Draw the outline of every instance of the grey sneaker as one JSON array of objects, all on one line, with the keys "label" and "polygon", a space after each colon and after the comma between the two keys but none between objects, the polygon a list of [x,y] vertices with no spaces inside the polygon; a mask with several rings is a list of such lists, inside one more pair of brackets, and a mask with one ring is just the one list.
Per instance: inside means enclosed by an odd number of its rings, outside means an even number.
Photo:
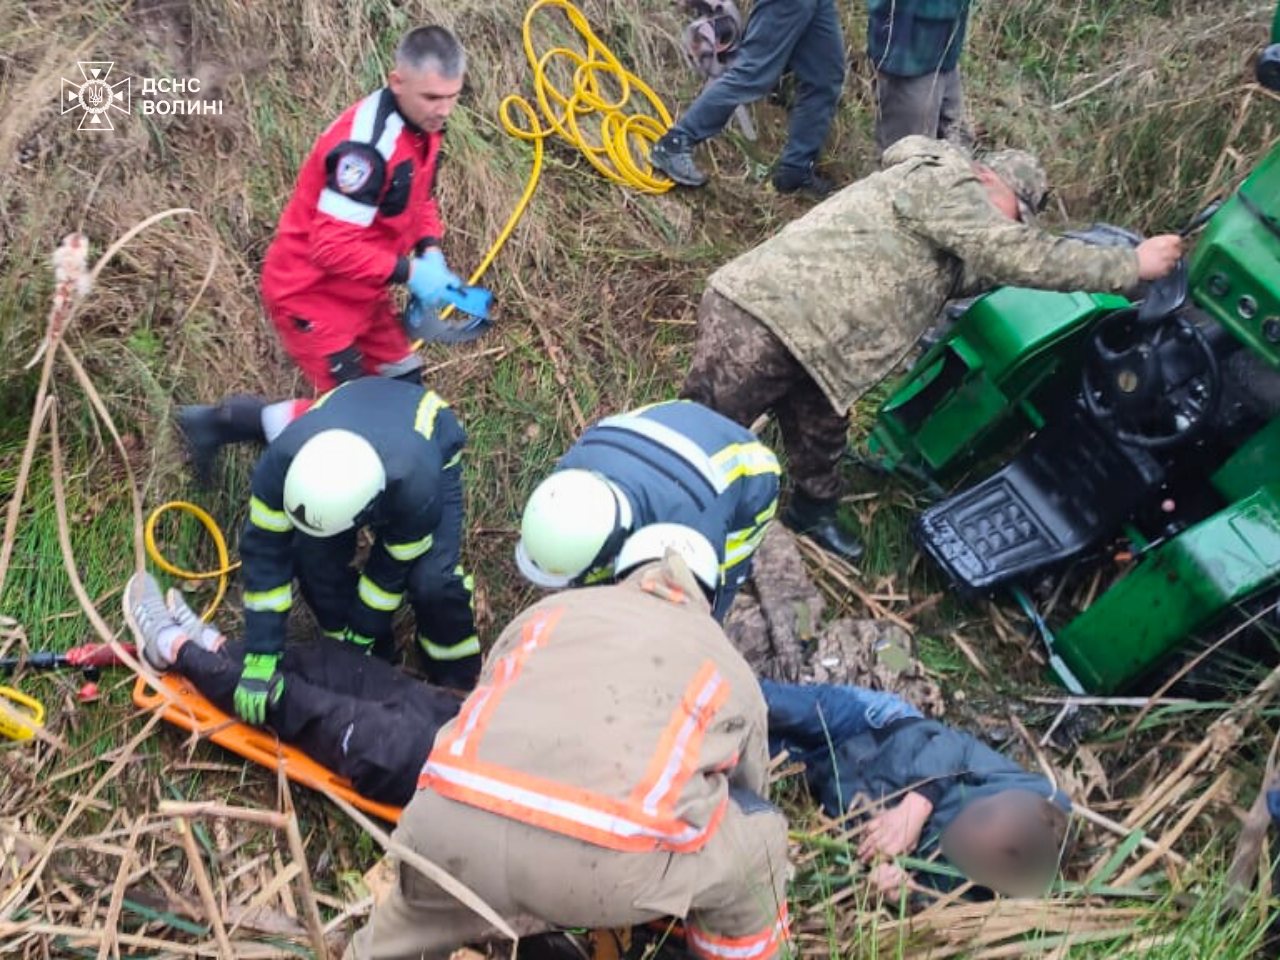
[{"label": "grey sneaker", "polygon": [[203,649],[211,652],[216,649],[222,636],[217,628],[205,622],[186,604],[181,592],[171,587],[165,594],[165,603],[174,620],[181,628],[185,635]]},{"label": "grey sneaker", "polygon": [[698,168],[693,159],[693,145],[687,138],[681,135],[669,132],[655,142],[650,151],[649,160],[653,167],[665,174],[678,184],[690,187],[702,187],[707,181],[707,176]]},{"label": "grey sneaker", "polygon": [[166,606],[158,584],[153,577],[145,573],[135,573],[127,583],[122,596],[122,606],[125,619],[133,634],[140,655],[155,671],[164,672],[174,664],[162,651],[162,637],[170,631],[169,638],[181,631]]}]

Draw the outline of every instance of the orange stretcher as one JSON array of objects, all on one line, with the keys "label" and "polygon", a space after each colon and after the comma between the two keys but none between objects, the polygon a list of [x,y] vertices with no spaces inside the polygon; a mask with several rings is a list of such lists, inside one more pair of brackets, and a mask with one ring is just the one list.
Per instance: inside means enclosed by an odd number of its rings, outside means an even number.
[{"label": "orange stretcher", "polygon": [[249,726],[224,713],[211,703],[186,679],[171,672],[158,678],[166,689],[181,705],[170,703],[141,676],[137,678],[132,695],[134,705],[147,710],[162,709],[161,716],[166,721],[211,741],[245,759],[272,770],[282,768],[289,780],[314,790],[336,794],[360,810],[391,823],[397,823],[403,808],[371,800],[356,792],[349,780],[335,774],[292,746],[280,743],[270,732]]}]

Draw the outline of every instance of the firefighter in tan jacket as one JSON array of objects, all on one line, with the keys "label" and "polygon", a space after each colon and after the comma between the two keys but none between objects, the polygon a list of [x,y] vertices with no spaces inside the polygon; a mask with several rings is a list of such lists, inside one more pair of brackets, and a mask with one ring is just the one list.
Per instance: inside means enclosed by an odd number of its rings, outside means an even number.
[{"label": "firefighter in tan jacket", "polygon": [[[658,523],[633,534],[618,554],[619,583],[553,594],[522,613],[504,630],[487,659],[478,685],[452,723],[441,730],[395,838],[450,872],[511,922],[520,927],[623,927],[666,916],[685,917],[689,948],[698,956],[718,960],[767,960],[780,954],[786,935],[787,838],[785,817],[766,801],[766,707],[755,676],[709,614],[720,570],[712,544],[688,527]],[[361,958],[445,958],[457,947],[494,935],[488,923],[404,863],[396,885],[355,938],[349,954]]]}]

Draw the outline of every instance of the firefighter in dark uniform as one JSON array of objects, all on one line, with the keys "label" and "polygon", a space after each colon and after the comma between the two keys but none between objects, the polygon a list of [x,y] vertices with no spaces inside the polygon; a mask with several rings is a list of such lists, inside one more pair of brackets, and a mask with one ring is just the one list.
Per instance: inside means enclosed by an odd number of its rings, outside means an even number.
[{"label": "firefighter in dark uniform", "polygon": [[515,561],[526,579],[545,589],[592,584],[611,578],[611,562],[629,534],[653,523],[675,523],[694,528],[716,547],[724,578],[712,611],[722,621],[739,587],[749,577],[752,557],[776,511],[780,469],[775,455],[748,430],[703,405],[688,401],[670,401],[604,419],[591,426],[557,464],[556,471],[535,489],[524,510]]},{"label": "firefighter in dark uniform", "polygon": [[[406,592],[415,611],[419,643],[427,659],[429,681],[444,686],[469,690],[479,670],[480,650],[472,611],[472,581],[460,564],[463,512],[460,457],[467,435],[441,397],[422,387],[383,378],[364,378],[341,386],[320,398],[309,412],[292,423],[267,449],[254,469],[249,514],[240,541],[244,594],[246,657],[235,701],[237,714],[250,723],[262,723],[276,683],[295,577],[323,632],[388,659],[392,653],[391,621]],[[352,568],[359,528],[368,526],[376,537],[362,572]]]},{"label": "firefighter in dark uniform", "polygon": [[[422,363],[402,325],[390,288],[401,283],[428,308],[439,307],[446,288],[462,282],[448,267],[441,248],[444,230],[436,199],[436,178],[446,120],[457,101],[465,78],[466,54],[456,37],[442,26],[413,29],[400,40],[387,84],[351,106],[318,137],[302,167],[264,260],[261,282],[262,300],[284,347],[319,393],[363,375],[378,375],[420,382]],[[178,417],[198,476],[207,482],[214,455],[224,443],[271,439],[310,403],[290,400],[269,404],[256,397],[236,395],[216,405],[185,406]]]}]

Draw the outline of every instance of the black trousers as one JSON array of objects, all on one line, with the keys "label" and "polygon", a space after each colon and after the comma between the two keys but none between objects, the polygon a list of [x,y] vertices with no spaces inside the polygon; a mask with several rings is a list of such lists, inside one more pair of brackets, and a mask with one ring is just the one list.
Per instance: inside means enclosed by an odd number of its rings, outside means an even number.
[{"label": "black trousers", "polygon": [[[407,598],[414,608],[419,645],[426,656],[429,675],[437,682],[470,688],[480,660],[478,652],[462,664],[439,658],[432,651],[449,650],[476,637],[473,606],[473,580],[461,565],[464,507],[460,465],[442,471],[440,494],[442,502],[441,520],[433,535],[432,548],[412,564],[406,586]],[[356,594],[359,573],[351,564],[356,551],[356,530],[323,540],[299,534],[295,539],[294,556],[301,591],[324,631],[347,627],[347,618]],[[389,659],[393,656],[391,637],[375,637],[375,654]],[[454,676],[454,667],[463,666],[463,677]]]},{"label": "black trousers", "polygon": [[[333,772],[350,779],[358,792],[372,800],[402,806],[413,796],[418,776],[440,728],[458,712],[462,697],[416,680],[385,662],[325,637],[313,643],[286,647],[279,669],[285,681],[280,699],[267,711],[267,723],[284,742],[297,748]],[[243,662],[244,644],[233,641],[214,654],[189,641],[181,647],[175,666],[206,698],[228,713],[233,713],[233,701]]]}]

